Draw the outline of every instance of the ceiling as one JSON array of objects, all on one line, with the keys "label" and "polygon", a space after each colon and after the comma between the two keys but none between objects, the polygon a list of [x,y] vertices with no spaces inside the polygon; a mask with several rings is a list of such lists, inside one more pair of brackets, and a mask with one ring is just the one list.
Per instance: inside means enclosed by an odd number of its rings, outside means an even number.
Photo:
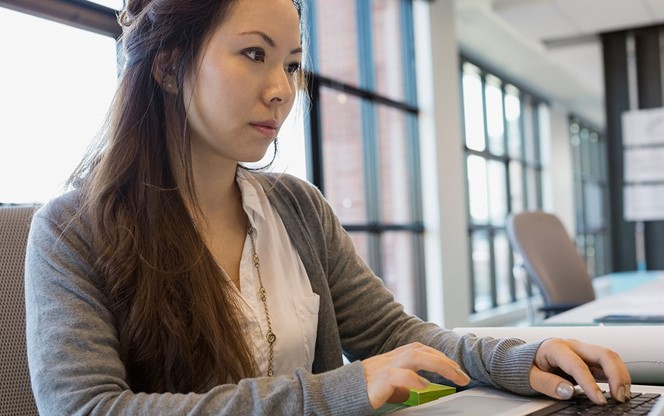
[{"label": "ceiling", "polygon": [[534,92],[562,103],[577,114],[600,126],[604,126],[604,87],[600,33],[659,24],[664,24],[664,0],[456,0],[457,30],[462,52],[470,58],[497,69],[501,75],[512,78]]}]

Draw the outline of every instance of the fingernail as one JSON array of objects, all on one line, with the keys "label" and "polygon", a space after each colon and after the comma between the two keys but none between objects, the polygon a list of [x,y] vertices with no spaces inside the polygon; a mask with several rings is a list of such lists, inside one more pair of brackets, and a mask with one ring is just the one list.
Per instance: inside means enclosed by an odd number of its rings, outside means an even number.
[{"label": "fingernail", "polygon": [[422,385],[422,387],[426,387],[430,385],[431,383],[430,381],[425,378],[419,376],[420,382]]},{"label": "fingernail", "polygon": [[[599,390],[596,390],[596,396],[597,400],[600,404],[605,405],[607,404],[607,400],[604,396],[601,390],[597,389]],[[623,394],[624,396],[624,393]]]},{"label": "fingernail", "polygon": [[625,401],[625,388],[624,386],[620,386],[618,390],[616,400],[619,402],[624,403]]},{"label": "fingernail", "polygon": [[455,369],[456,372],[464,377],[469,380],[470,380],[470,378],[461,368],[457,367]]},{"label": "fingernail", "polygon": [[631,398],[631,387],[628,383],[628,385],[625,385],[625,390],[626,400],[630,400]]},{"label": "fingernail", "polygon": [[556,392],[562,399],[567,400],[571,399],[574,393],[574,388],[570,384],[564,383],[560,383],[557,388]]}]

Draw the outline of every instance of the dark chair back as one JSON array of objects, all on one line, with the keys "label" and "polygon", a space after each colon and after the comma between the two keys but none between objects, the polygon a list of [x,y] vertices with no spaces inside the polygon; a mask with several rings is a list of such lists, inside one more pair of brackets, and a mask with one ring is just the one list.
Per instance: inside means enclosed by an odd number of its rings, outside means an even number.
[{"label": "dark chair back", "polygon": [[0,416],[23,416],[38,415],[37,409],[31,387],[26,352],[24,270],[26,247],[29,229],[35,206],[0,206],[0,331],[0,405]]},{"label": "dark chair back", "polygon": [[507,226],[508,237],[513,248],[519,253],[523,260],[525,268],[532,281],[539,289],[544,301],[543,309],[548,317],[555,314],[595,299],[595,293],[592,284],[592,279],[587,270],[585,263],[558,217],[552,214],[540,211],[530,211],[514,214],[508,217]]}]

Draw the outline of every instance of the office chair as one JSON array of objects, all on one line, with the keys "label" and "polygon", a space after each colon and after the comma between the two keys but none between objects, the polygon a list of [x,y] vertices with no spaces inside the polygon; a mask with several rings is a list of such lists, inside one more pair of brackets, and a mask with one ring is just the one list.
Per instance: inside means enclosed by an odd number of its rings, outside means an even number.
[{"label": "office chair", "polygon": [[26,351],[25,324],[24,267],[27,240],[30,224],[36,206],[0,206],[0,331],[0,409],[0,416],[23,416],[38,415],[31,387]]},{"label": "office chair", "polygon": [[530,211],[510,215],[507,220],[507,234],[513,249],[520,254],[523,260],[523,265],[531,280],[540,290],[544,303],[540,309],[544,314],[546,318],[595,299],[595,293],[592,284],[592,279],[587,270],[586,265],[560,220],[555,215],[539,211]]}]

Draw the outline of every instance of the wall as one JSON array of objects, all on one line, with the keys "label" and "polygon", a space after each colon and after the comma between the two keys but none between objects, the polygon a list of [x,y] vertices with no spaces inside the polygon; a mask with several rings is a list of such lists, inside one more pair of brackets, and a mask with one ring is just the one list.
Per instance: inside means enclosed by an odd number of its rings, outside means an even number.
[{"label": "wall", "polygon": [[[470,315],[471,287],[469,243],[461,117],[459,74],[459,32],[467,29],[458,29],[458,14],[452,0],[438,0],[434,2],[415,0],[414,4],[417,72],[419,105],[421,109],[420,133],[424,198],[424,207],[428,316],[430,320],[449,328],[474,325],[509,325],[526,320],[526,303],[520,303],[500,308],[487,314]],[[552,102],[547,122],[549,127],[543,136],[548,138],[544,146],[546,171],[545,178],[545,208],[560,215],[571,236],[575,230],[571,151],[568,133],[569,104]],[[510,68],[501,68],[499,63],[484,61],[492,69],[510,72]]]},{"label": "wall", "polygon": [[448,327],[466,326],[470,312],[470,284],[465,182],[463,162],[459,80],[459,63],[455,29],[453,1],[424,2],[415,0],[414,7],[418,98],[420,109],[420,138],[424,220],[428,315],[429,320]]},{"label": "wall", "polygon": [[569,110],[555,102],[551,107],[549,138],[548,144],[549,152],[548,160],[545,167],[547,174],[545,187],[546,191],[544,205],[546,209],[556,213],[564,224],[570,237],[574,236],[576,227],[575,220],[575,207],[573,182],[574,178],[572,170],[573,165],[572,154],[569,137]]}]

